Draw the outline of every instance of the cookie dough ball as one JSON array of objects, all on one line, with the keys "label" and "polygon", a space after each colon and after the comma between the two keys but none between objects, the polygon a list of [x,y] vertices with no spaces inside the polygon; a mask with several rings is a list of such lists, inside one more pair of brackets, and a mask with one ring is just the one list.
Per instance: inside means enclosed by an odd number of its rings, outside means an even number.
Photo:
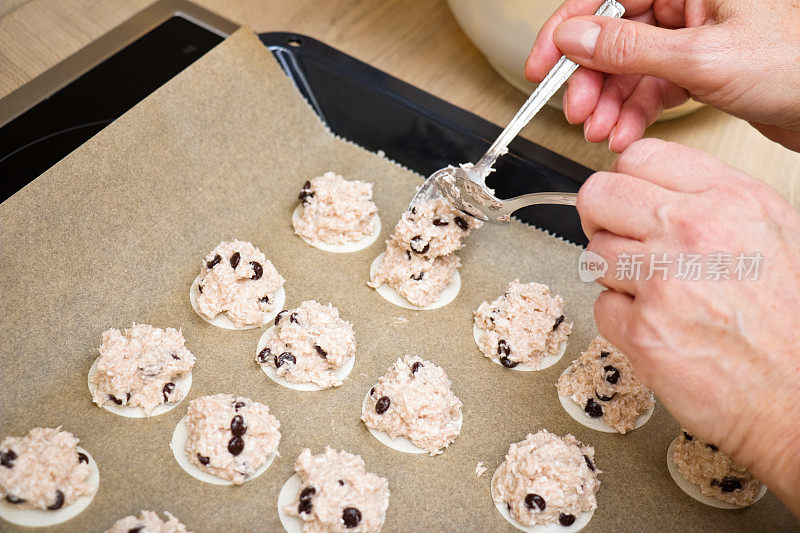
[{"label": "cookie dough ball", "polygon": [[557,386],[559,395],[568,396],[579,405],[583,407],[587,415],[593,418],[600,418],[610,427],[621,433],[635,429],[637,418],[654,406],[653,394],[636,376],[628,358],[602,337],[598,337],[593,340],[588,348],[570,366],[560,378]]},{"label": "cookie dough ball", "polygon": [[257,355],[256,360],[259,364],[273,366],[276,370],[277,375],[295,383],[313,383],[324,388],[342,385],[342,381],[334,372],[355,355],[356,345],[352,324],[340,318],[338,310],[331,305],[325,306],[312,300],[303,302],[295,309],[282,311],[275,319],[276,328],[268,345]]},{"label": "cookie dough ball", "polygon": [[560,437],[543,429],[535,434],[528,434],[525,440],[511,445],[504,461],[494,475],[492,482],[492,494],[495,502],[506,504],[512,517],[521,525],[528,526],[556,523],[566,526],[572,525],[579,514],[596,509],[597,504],[595,496],[600,484],[598,476],[601,472],[594,463],[594,449],[581,443],[570,434]]},{"label": "cookie dough ball", "polygon": [[88,378],[94,384],[93,401],[99,405],[123,405],[131,407],[141,406],[148,417],[158,405],[181,402],[184,393],[176,386],[175,381],[189,373],[195,364],[195,357],[186,347],[182,331],[171,328],[162,329],[149,325],[134,323],[132,327],[122,331],[112,328],[104,332],[95,367],[95,373]]},{"label": "cookie dough ball", "polygon": [[205,257],[198,281],[198,307],[203,314],[212,319],[220,313],[225,312],[237,328],[249,325],[263,325],[274,308],[273,295],[284,283],[284,279],[265,256],[249,242],[235,240],[231,242],[222,242]]},{"label": "cookie dough ball", "polygon": [[314,243],[340,244],[357,241],[373,233],[377,209],[372,200],[373,184],[358,180],[346,180],[340,175],[329,171],[322,175],[306,182],[300,193],[301,209],[299,218],[293,221],[295,232]]},{"label": "cookie dough ball", "polygon": [[302,482],[302,486],[294,503],[284,509],[288,514],[303,519],[303,532],[353,532],[366,533],[379,531],[383,525],[390,495],[387,480],[373,473],[367,472],[364,462],[360,456],[326,447],[324,454],[312,455],[309,449],[304,449],[295,462],[294,467]]},{"label": "cookie dough ball", "polygon": [[506,293],[493,301],[482,303],[474,313],[476,325],[479,331],[478,345],[484,355],[508,368],[513,368],[522,363],[538,368],[544,356],[559,354],[559,344],[566,341],[572,329],[572,323],[565,320],[563,312],[563,299],[557,295],[551,295],[549,287],[538,283],[524,283],[514,280],[509,285]]},{"label": "cookie dough ball", "polygon": [[162,520],[156,512],[143,510],[138,518],[132,515],[123,518],[114,523],[105,533],[129,533],[133,532],[140,533],[190,533],[186,526],[179,521],[175,516],[168,512],[163,513],[168,517],[166,521]]},{"label": "cookie dough ball", "polygon": [[217,394],[198,398],[189,402],[186,420],[188,435],[185,449],[190,462],[205,472],[238,485],[243,483],[277,451],[281,436],[279,430],[280,424],[276,417],[271,415],[267,406],[245,397],[239,397],[228,394]]},{"label": "cookie dough ball", "polygon": [[459,212],[450,206],[441,197],[419,205],[404,213],[387,242],[387,248],[383,261],[369,285],[375,289],[385,283],[414,305],[425,307],[437,300],[459,266],[461,262],[454,252],[463,246],[462,241],[472,230],[480,227],[482,222]]},{"label": "cookie dough ball", "polygon": [[414,445],[427,451],[432,455],[441,454],[460,432],[460,424],[462,403],[451,390],[451,383],[443,369],[420,357],[408,355],[403,359],[399,359],[371,390],[361,417],[368,427],[388,434],[393,438],[400,436],[410,439]]},{"label": "cookie dough ball", "polygon": [[96,489],[87,482],[90,474],[89,458],[77,449],[78,439],[72,434],[59,428],[34,428],[24,437],[6,437],[0,444],[0,495],[9,503],[22,508],[53,511],[67,507],[83,496],[95,494]]},{"label": "cookie dough ball", "polygon": [[684,478],[692,483],[698,485],[703,494],[742,507],[750,505],[758,499],[763,484],[751,475],[745,467],[740,465],[718,450],[716,446],[703,442],[684,430],[677,440],[673,452],[673,461]]}]

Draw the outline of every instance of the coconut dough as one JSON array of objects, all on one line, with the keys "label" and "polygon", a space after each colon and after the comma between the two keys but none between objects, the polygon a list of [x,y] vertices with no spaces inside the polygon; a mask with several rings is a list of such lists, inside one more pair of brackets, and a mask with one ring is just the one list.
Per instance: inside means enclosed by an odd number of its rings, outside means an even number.
[{"label": "coconut dough", "polygon": [[373,233],[377,209],[372,200],[373,184],[358,180],[346,180],[340,175],[327,171],[322,176],[316,177],[305,183],[300,193],[301,207],[300,217],[293,222],[295,233],[315,243],[339,244],[357,241]]},{"label": "coconut dough", "polygon": [[279,430],[280,424],[276,417],[270,414],[267,406],[245,397],[239,397],[228,394],[216,394],[195,399],[189,402],[186,419],[188,434],[185,450],[190,462],[205,472],[238,485],[243,483],[277,451],[281,436]]},{"label": "coconut dough", "polygon": [[355,355],[356,345],[352,324],[340,318],[338,310],[331,305],[325,306],[312,300],[303,302],[295,309],[282,311],[275,319],[275,333],[268,344],[256,357],[258,364],[274,366],[278,376],[296,383],[313,383],[323,388],[340,386],[342,381],[334,372]]},{"label": "coconut dough", "polygon": [[407,437],[416,446],[426,450],[432,455],[441,454],[460,432],[461,402],[450,389],[450,381],[443,369],[420,357],[408,355],[403,359],[399,359],[371,390],[362,413],[362,419],[369,428],[385,432],[393,438],[400,436]]},{"label": "coconut dough", "polygon": [[387,241],[387,248],[383,261],[369,285],[375,289],[385,282],[413,305],[425,307],[436,301],[460,265],[460,259],[453,253],[463,246],[462,241],[472,230],[480,227],[482,222],[459,212],[450,206],[440,197],[404,212],[393,233]]},{"label": "coconut dough", "polygon": [[143,510],[138,518],[132,515],[123,518],[114,523],[105,533],[190,533],[186,526],[179,521],[175,516],[168,512],[163,513],[168,517],[166,521],[162,520],[156,512]]},{"label": "coconut dough", "polygon": [[103,333],[94,375],[90,375],[89,379],[96,387],[93,393],[93,401],[99,405],[122,405],[143,408],[147,417],[157,405],[180,402],[184,396],[175,383],[176,379],[190,373],[195,363],[195,357],[186,347],[182,331],[171,328],[162,329],[149,325],[134,323],[132,327],[122,331],[112,328]]},{"label": "coconut dough", "polygon": [[579,405],[583,407],[587,415],[593,418],[600,418],[610,427],[621,433],[635,429],[637,418],[654,406],[654,399],[651,392],[636,376],[628,358],[602,337],[598,337],[593,340],[588,348],[576,359],[558,381],[558,395],[568,396]]},{"label": "coconut dough", "polygon": [[479,347],[484,355],[507,368],[513,368],[522,363],[538,368],[545,355],[556,355],[559,351],[559,344],[566,340],[572,329],[572,323],[565,320],[563,312],[563,300],[559,295],[551,295],[548,286],[537,283],[521,283],[515,279],[509,285],[506,293],[493,301],[482,303],[474,313],[476,326],[480,332],[477,339]]},{"label": "coconut dough", "polygon": [[383,524],[389,501],[389,490],[387,480],[373,473],[367,472],[364,462],[360,456],[326,447],[324,454],[312,455],[309,449],[304,449],[294,463],[294,467],[302,482],[302,487],[293,503],[284,509],[288,514],[302,519],[304,533],[343,532],[365,533],[379,531]]},{"label": "coconut dough", "polygon": [[274,308],[273,293],[284,284],[284,279],[265,256],[249,242],[235,240],[231,242],[222,242],[205,257],[198,281],[198,289],[200,293],[197,301],[199,309],[203,314],[212,319],[224,311],[238,329],[248,325],[263,325]]},{"label": "coconut dough", "polygon": [[0,444],[0,495],[9,503],[23,508],[54,511],[69,506],[83,496],[94,494],[96,488],[87,483],[90,472],[89,458],[77,449],[78,439],[72,434],[59,428],[34,428],[24,437],[6,437]]},{"label": "coconut dough", "polygon": [[684,430],[677,440],[673,453],[673,460],[683,478],[699,486],[702,494],[739,506],[748,506],[757,500],[763,484],[751,475],[744,466],[740,465],[718,450],[716,446],[703,442]]},{"label": "coconut dough", "polygon": [[555,523],[570,527],[575,521],[576,517],[582,513],[594,510],[597,506],[595,496],[600,484],[598,476],[601,472],[594,463],[594,449],[582,443],[569,434],[562,438],[543,429],[535,434],[528,434],[525,440],[511,445],[504,461],[499,467],[492,480],[492,493],[495,502],[506,504],[512,517],[520,524],[526,526]]}]

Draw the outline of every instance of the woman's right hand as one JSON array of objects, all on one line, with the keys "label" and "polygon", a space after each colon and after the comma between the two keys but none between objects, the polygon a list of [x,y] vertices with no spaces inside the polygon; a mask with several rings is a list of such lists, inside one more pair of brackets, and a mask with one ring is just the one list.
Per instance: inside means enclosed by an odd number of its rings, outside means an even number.
[{"label": "woman's right hand", "polygon": [[565,114],[570,123],[584,123],[585,138],[595,143],[609,138],[609,149],[619,153],[643,135],[645,128],[655,121],[662,109],[680,104],[689,97],[746,120],[769,138],[793,150],[800,151],[800,2],[781,0],[621,0],[629,20],[590,16],[601,4],[601,0],[567,0],[547,21],[538,35],[526,65],[526,77],[533,82],[540,82],[562,53],[582,66],[572,77],[564,97]]}]

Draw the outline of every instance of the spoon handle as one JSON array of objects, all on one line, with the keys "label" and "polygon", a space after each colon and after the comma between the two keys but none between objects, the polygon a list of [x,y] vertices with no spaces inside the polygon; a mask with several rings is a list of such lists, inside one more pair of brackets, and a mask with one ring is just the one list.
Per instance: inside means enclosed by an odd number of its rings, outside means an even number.
[{"label": "spoon handle", "polygon": [[[475,166],[473,175],[485,178],[498,157],[506,153],[508,145],[542,108],[552,96],[556,93],[575,71],[579,66],[562,55],[557,63],[535,90],[503,131]],[[606,0],[594,15],[601,16],[622,17],[625,11],[624,7],[615,0]]]}]

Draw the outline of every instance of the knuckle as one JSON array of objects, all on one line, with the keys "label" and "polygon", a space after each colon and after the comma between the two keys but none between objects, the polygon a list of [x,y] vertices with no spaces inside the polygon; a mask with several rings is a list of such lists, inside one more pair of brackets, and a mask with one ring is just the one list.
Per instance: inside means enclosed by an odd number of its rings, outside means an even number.
[{"label": "knuckle", "polygon": [[637,24],[628,22],[619,22],[610,26],[600,48],[600,52],[603,57],[612,68],[620,68],[625,66],[636,56],[640,49],[640,32]]},{"label": "knuckle", "polygon": [[653,138],[643,138],[634,142],[618,156],[616,169],[630,174],[645,164],[650,156],[659,151],[667,149],[669,144],[665,141]]},{"label": "knuckle", "polygon": [[590,211],[591,206],[602,193],[605,188],[604,181],[608,174],[604,172],[594,172],[584,183],[579,190],[576,202],[576,206],[578,211],[582,216]]}]

